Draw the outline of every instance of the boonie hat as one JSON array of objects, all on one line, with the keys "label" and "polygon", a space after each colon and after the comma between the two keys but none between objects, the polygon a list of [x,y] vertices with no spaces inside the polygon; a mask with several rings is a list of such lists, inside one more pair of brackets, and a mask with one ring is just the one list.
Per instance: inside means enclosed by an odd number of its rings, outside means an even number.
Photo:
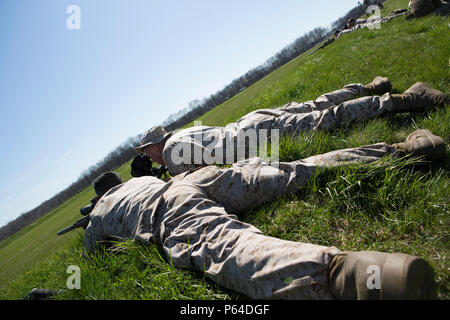
[{"label": "boonie hat", "polygon": [[164,139],[172,134],[172,132],[166,132],[163,127],[159,125],[151,128],[144,133],[140,141],[141,145],[135,148],[136,151],[142,153],[145,147],[149,146],[150,145],[158,143],[164,140]]}]

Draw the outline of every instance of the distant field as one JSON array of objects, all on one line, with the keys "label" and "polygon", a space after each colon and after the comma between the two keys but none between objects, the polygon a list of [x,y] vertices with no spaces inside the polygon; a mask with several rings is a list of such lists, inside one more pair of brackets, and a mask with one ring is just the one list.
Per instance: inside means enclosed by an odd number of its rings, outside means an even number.
[{"label": "distant field", "polygon": [[[256,226],[265,234],[285,239],[337,247],[344,250],[374,250],[409,253],[424,257],[435,269],[440,299],[450,299],[449,260],[449,235],[450,228],[449,202],[450,186],[449,172],[450,158],[439,163],[418,167],[403,161],[385,160],[378,163],[335,170],[319,175],[315,181],[294,195],[253,210],[239,218]],[[402,17],[381,26],[381,30],[360,30],[345,35],[330,45],[312,55],[304,54],[264,78],[244,91],[199,118],[206,125],[223,125],[236,120],[245,114],[256,109],[276,107],[291,101],[305,101],[339,88],[349,83],[368,83],[377,75],[388,76],[393,84],[393,92],[402,92],[416,82],[423,81],[446,93],[450,92],[449,60],[450,56],[449,18],[426,17],[408,23]],[[80,217],[79,208],[88,203],[95,193],[88,188],[16,235],[0,243],[0,296],[8,300],[23,297],[32,287],[64,288],[67,277],[65,269],[73,263],[82,268],[82,289],[67,292],[59,298],[78,299],[229,299],[244,298],[207,281],[200,274],[177,270],[162,259],[155,245],[142,246],[130,241],[125,243],[119,253],[111,254],[106,252],[93,262],[80,259],[81,233],[73,232],[57,238],[56,231],[72,223]],[[305,133],[297,137],[281,139],[280,160],[289,161],[337,149],[385,141],[391,143],[402,141],[409,133],[418,128],[427,128],[450,144],[450,113],[448,108],[422,114],[407,114],[350,125],[334,132]],[[387,0],[382,15],[396,8],[406,8],[409,0]],[[125,181],[131,177],[128,163],[117,170]]]},{"label": "distant field", "polygon": [[[234,121],[242,114],[242,106],[251,103],[251,101],[257,97],[260,97],[267,88],[281,80],[285,80],[286,76],[294,70],[298,69],[300,65],[309,59],[309,53],[313,51],[314,47],[295,59],[292,60],[262,79],[242,92],[236,95],[220,105],[196,119],[195,121],[201,121],[203,124],[213,126],[222,126]],[[193,126],[194,122],[192,122],[185,126],[188,127]]]}]

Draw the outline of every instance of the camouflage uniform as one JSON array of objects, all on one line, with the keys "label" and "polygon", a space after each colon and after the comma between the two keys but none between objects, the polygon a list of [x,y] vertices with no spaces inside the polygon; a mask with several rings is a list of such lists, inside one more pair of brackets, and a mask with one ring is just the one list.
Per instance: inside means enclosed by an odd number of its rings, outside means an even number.
[{"label": "camouflage uniform", "polygon": [[[110,190],[97,204],[91,215],[91,221],[84,236],[83,245],[87,251],[92,251],[98,242],[128,238],[146,242],[153,242],[162,247],[168,260],[177,268],[186,268],[203,273],[210,279],[225,287],[255,299],[332,299],[328,284],[328,266],[333,257],[341,252],[336,248],[283,240],[263,235],[260,230],[251,225],[238,220],[238,215],[264,202],[271,201],[304,185],[314,176],[317,170],[358,161],[370,162],[397,151],[385,142],[369,146],[335,151],[298,161],[277,163],[277,167],[263,163],[257,158],[236,163],[230,168],[206,167],[178,175],[166,183],[154,177],[135,178]],[[289,107],[308,107],[304,104]]]},{"label": "camouflage uniform", "polygon": [[398,9],[391,12],[388,16],[384,17],[378,17],[371,19],[361,19],[357,20],[356,24],[353,28],[347,29],[342,30],[338,36],[336,37],[338,38],[343,34],[352,32],[358,29],[367,28],[372,29],[376,28],[379,24],[387,22],[395,18],[408,14],[407,10]]},{"label": "camouflage uniform", "polygon": [[[217,127],[197,126],[182,130],[174,134],[166,141],[162,155],[163,161],[173,176],[206,164],[230,164],[247,157],[238,157],[238,149],[244,143],[238,138],[253,128],[256,133],[265,128],[269,137],[273,135],[273,129],[278,129],[280,134],[285,133],[290,134],[319,129],[333,129],[349,122],[366,120],[392,112],[393,106],[391,96],[388,92],[382,96],[373,96],[361,97],[366,95],[367,91],[362,84],[348,84],[342,89],[325,94],[312,101],[300,103],[292,102],[278,108],[256,110],[244,116],[234,123],[231,123],[224,127]],[[258,134],[258,145],[262,143]],[[198,155],[213,155],[209,157],[199,156]],[[213,140],[215,145],[210,145]]]}]

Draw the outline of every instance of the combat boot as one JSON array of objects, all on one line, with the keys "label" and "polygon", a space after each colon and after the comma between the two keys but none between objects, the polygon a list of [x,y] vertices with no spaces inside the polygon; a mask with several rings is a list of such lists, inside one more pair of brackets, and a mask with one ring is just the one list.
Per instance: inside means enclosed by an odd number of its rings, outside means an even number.
[{"label": "combat boot", "polygon": [[446,154],[446,146],[444,140],[440,137],[433,135],[429,130],[423,129],[421,130],[417,130],[413,132],[407,137],[405,142],[394,144],[393,143],[393,147],[399,151],[402,156],[422,157],[426,160],[432,161],[439,160],[445,158]]},{"label": "combat boot", "polygon": [[415,84],[402,94],[396,94],[392,95],[393,107],[393,113],[414,112],[422,112],[432,110],[436,107],[443,107],[450,104],[450,99],[447,95],[440,91],[434,89],[430,86],[422,82],[419,82]]},{"label": "combat boot", "polygon": [[392,86],[388,78],[384,77],[377,76],[372,82],[364,86],[365,94],[366,96],[377,95],[382,95],[388,92],[392,89]]},{"label": "combat boot", "polygon": [[371,251],[362,251],[360,252],[343,252],[334,257],[331,262],[329,268],[329,279],[330,291],[336,299],[367,300],[422,299],[432,299],[436,297],[436,286],[434,280],[434,273],[432,267],[424,260],[418,257],[405,254],[393,254]]}]

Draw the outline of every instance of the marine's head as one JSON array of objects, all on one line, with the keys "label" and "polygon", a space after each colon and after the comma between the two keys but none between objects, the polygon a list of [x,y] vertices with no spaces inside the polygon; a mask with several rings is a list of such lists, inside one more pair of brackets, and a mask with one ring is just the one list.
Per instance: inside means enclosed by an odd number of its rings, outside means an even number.
[{"label": "marine's head", "polygon": [[165,164],[162,158],[162,154],[166,140],[171,136],[172,132],[167,132],[160,126],[155,126],[144,133],[141,139],[140,145],[136,149],[137,152],[145,154],[153,160],[162,165],[166,165]]},{"label": "marine's head", "polygon": [[116,172],[110,171],[102,174],[95,179],[93,183],[93,187],[96,193],[98,198],[100,198],[107,192],[112,188],[123,183],[121,178],[120,177]]}]

